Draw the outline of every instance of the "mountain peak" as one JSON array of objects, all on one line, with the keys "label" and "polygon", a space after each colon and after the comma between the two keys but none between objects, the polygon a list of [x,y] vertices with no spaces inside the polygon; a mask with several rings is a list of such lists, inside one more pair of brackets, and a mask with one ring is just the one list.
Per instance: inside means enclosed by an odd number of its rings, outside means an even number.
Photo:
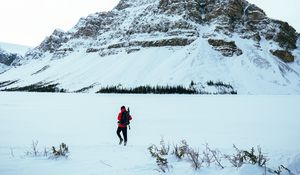
[{"label": "mountain peak", "polygon": [[[189,84],[192,80],[196,81],[199,88],[205,87],[206,81],[219,80],[233,84],[244,93],[263,92],[256,89],[262,85],[280,87],[282,93],[285,86],[299,89],[300,76],[299,49],[298,33],[288,23],[268,18],[263,10],[245,0],[122,0],[112,11],[95,13],[83,18],[69,31],[56,30],[37,47],[26,54],[24,63],[30,63],[32,59],[50,60],[50,65],[44,65],[40,71],[36,71],[31,74],[36,76],[42,73],[51,72],[51,60],[68,59],[80,60],[84,59],[96,62],[105,70],[107,66],[116,64],[112,62],[108,65],[102,66],[109,63],[109,59],[123,62],[133,70],[139,70],[137,74],[127,74],[128,78],[119,79],[128,69],[119,65],[117,73],[103,73],[101,77],[88,81],[83,78],[80,86],[89,87],[96,84],[101,86],[121,84],[135,86],[150,84],[154,85],[161,84]],[[53,82],[62,83],[61,77],[48,75]],[[254,81],[259,81],[258,85],[254,86]],[[65,75],[72,74],[66,71]],[[39,79],[40,82],[45,81],[44,79]],[[103,64],[101,59],[106,60]],[[249,79],[253,81],[244,82]],[[51,81],[47,78],[47,82]]]},{"label": "mountain peak", "polygon": [[[199,27],[206,25],[215,25],[214,31],[223,33],[227,35],[231,35],[235,32],[244,38],[251,38],[258,41],[263,37],[268,40],[272,40],[278,43],[284,49],[296,49],[297,34],[294,28],[283,22],[277,20],[273,20],[267,17],[263,10],[254,5],[249,3],[245,0],[121,0],[117,6],[112,11],[97,13],[90,15],[86,18],[82,18],[72,30],[65,33],[61,31],[54,31],[52,35],[45,40],[38,48],[44,52],[47,51],[53,52],[71,39],[74,38],[101,38],[105,37],[116,38],[114,37],[132,38],[132,34],[141,33],[169,32],[177,30],[188,31],[194,36],[199,36]],[[114,36],[108,36],[112,31]]]}]

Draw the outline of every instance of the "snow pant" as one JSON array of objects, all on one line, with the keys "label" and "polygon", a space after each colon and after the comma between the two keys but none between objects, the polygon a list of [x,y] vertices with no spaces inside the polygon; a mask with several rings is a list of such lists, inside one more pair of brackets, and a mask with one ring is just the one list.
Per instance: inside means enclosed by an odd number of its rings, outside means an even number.
[{"label": "snow pant", "polygon": [[127,142],[127,127],[118,127],[117,131],[116,132],[120,140],[122,140],[122,138],[120,134],[121,130],[122,131],[123,137],[125,142]]}]

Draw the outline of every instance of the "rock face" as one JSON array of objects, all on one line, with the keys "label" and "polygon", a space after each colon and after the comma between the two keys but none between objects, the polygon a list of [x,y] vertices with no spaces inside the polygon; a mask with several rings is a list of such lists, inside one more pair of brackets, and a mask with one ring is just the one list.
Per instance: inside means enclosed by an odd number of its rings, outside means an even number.
[{"label": "rock face", "polygon": [[228,57],[232,57],[234,54],[238,56],[242,55],[242,50],[237,47],[234,41],[227,42],[223,40],[211,39],[210,40],[209,38],[208,43],[213,46],[214,49],[222,53],[223,56]]},{"label": "rock face", "polygon": [[279,23],[279,29],[280,29],[276,36],[274,38],[275,41],[279,43],[279,45],[283,48],[293,50],[297,48],[296,44],[298,36],[297,38],[297,35],[296,30],[292,27],[286,22],[279,21],[275,21],[278,25]]},{"label": "rock face", "polygon": [[6,65],[6,66],[10,66],[17,65],[16,62],[21,59],[22,59],[22,56],[15,53],[9,53],[1,49],[0,50],[0,63]]},{"label": "rock face", "polygon": [[5,65],[10,66],[13,62],[14,60],[18,58],[17,54],[8,54],[0,53],[0,63],[4,64]]},{"label": "rock face", "polygon": [[[117,6],[112,11],[108,12],[95,13],[85,18],[80,19],[76,26],[68,32],[64,32],[59,30],[55,30],[52,35],[48,37],[33,51],[28,53],[26,57],[37,58],[42,57],[43,53],[48,52],[52,53],[60,51],[67,48],[73,48],[74,51],[81,44],[94,45],[88,49],[88,53],[91,49],[100,51],[109,52],[104,50],[111,49],[117,49],[108,45],[118,45],[124,47],[132,46],[137,47],[182,46],[189,44],[199,36],[199,27],[202,26],[214,24],[215,26],[214,32],[222,33],[231,36],[234,32],[244,38],[252,39],[258,42],[263,38],[277,42],[282,49],[292,50],[296,49],[297,35],[295,29],[286,23],[268,18],[263,10],[245,0],[139,0],[135,1],[131,0],[121,0]],[[141,36],[145,38],[149,38],[148,41],[136,42]],[[143,7],[144,9],[142,13],[135,13],[134,10]],[[86,39],[85,44],[79,41],[75,42],[76,39]],[[154,39],[160,37],[161,41]],[[60,53],[54,55],[65,55]],[[240,54],[241,52],[235,53]]]},{"label": "rock face", "polygon": [[283,61],[287,63],[295,62],[294,61],[294,57],[290,51],[282,50],[278,50],[274,51],[271,51],[271,53],[275,56],[279,58]]},{"label": "rock face", "polygon": [[167,0],[169,1],[160,0],[158,9],[162,12],[170,15],[174,14],[179,15],[183,15],[184,19],[195,20],[193,21],[201,22],[202,20],[201,13],[199,13],[200,11],[200,4],[198,1],[194,0]]}]

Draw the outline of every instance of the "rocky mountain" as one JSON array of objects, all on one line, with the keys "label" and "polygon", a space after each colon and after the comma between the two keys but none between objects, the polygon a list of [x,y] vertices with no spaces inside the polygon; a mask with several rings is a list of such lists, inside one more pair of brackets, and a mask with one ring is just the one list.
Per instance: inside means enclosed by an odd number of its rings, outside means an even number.
[{"label": "rocky mountain", "polygon": [[237,90],[238,94],[300,94],[300,39],[295,29],[285,22],[268,18],[263,10],[245,0],[121,0],[117,6],[111,11],[92,14],[82,19],[70,30],[66,32],[57,29],[38,46],[26,53],[25,58],[20,61],[21,66],[11,69],[0,76],[0,82],[12,82],[4,84],[0,88],[10,89],[32,85],[53,85],[71,92],[84,89],[93,93],[101,87],[111,86],[134,87],[145,85],[178,85],[189,86],[191,82],[198,89],[209,92],[216,92],[220,89],[216,84],[207,82],[223,82]]},{"label": "rocky mountain", "polygon": [[7,66],[11,66],[15,60],[20,59],[21,59],[22,56],[19,55],[15,53],[10,53],[5,51],[1,49],[0,50],[0,63],[5,65]]},{"label": "rocky mountain", "polygon": [[23,59],[23,57],[25,54],[29,49],[29,47],[12,44],[6,43],[0,43],[0,73],[1,73],[9,69],[13,66],[17,66],[19,61]]}]

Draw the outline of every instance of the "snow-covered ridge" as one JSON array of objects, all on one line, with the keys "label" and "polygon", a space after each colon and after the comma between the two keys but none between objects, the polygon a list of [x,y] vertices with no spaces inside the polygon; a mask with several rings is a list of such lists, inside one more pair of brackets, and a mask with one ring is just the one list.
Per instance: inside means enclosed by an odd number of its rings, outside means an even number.
[{"label": "snow-covered ridge", "polygon": [[[78,23],[69,31],[56,30],[38,46],[28,52],[22,62],[22,66],[12,69],[4,74],[0,75],[0,81],[18,81],[4,88],[19,87],[42,82],[59,84],[61,88],[73,91],[93,85],[92,92],[101,87],[119,84],[132,87],[143,85],[181,85],[188,86],[193,80],[199,89],[207,89],[206,85],[208,81],[220,81],[231,84],[240,94],[296,94],[300,93],[299,47],[297,47],[297,32],[285,22],[271,19],[266,16],[262,9],[244,0],[167,0],[141,0],[137,1],[123,0],[111,11],[92,14],[85,18],[80,19]],[[47,69],[43,69],[46,65]]]},{"label": "snow-covered ridge", "polygon": [[0,42],[0,47],[1,49],[11,53],[16,53],[21,55],[24,56],[26,52],[30,50],[31,49],[32,49],[31,47],[22,45],[8,43]]}]

